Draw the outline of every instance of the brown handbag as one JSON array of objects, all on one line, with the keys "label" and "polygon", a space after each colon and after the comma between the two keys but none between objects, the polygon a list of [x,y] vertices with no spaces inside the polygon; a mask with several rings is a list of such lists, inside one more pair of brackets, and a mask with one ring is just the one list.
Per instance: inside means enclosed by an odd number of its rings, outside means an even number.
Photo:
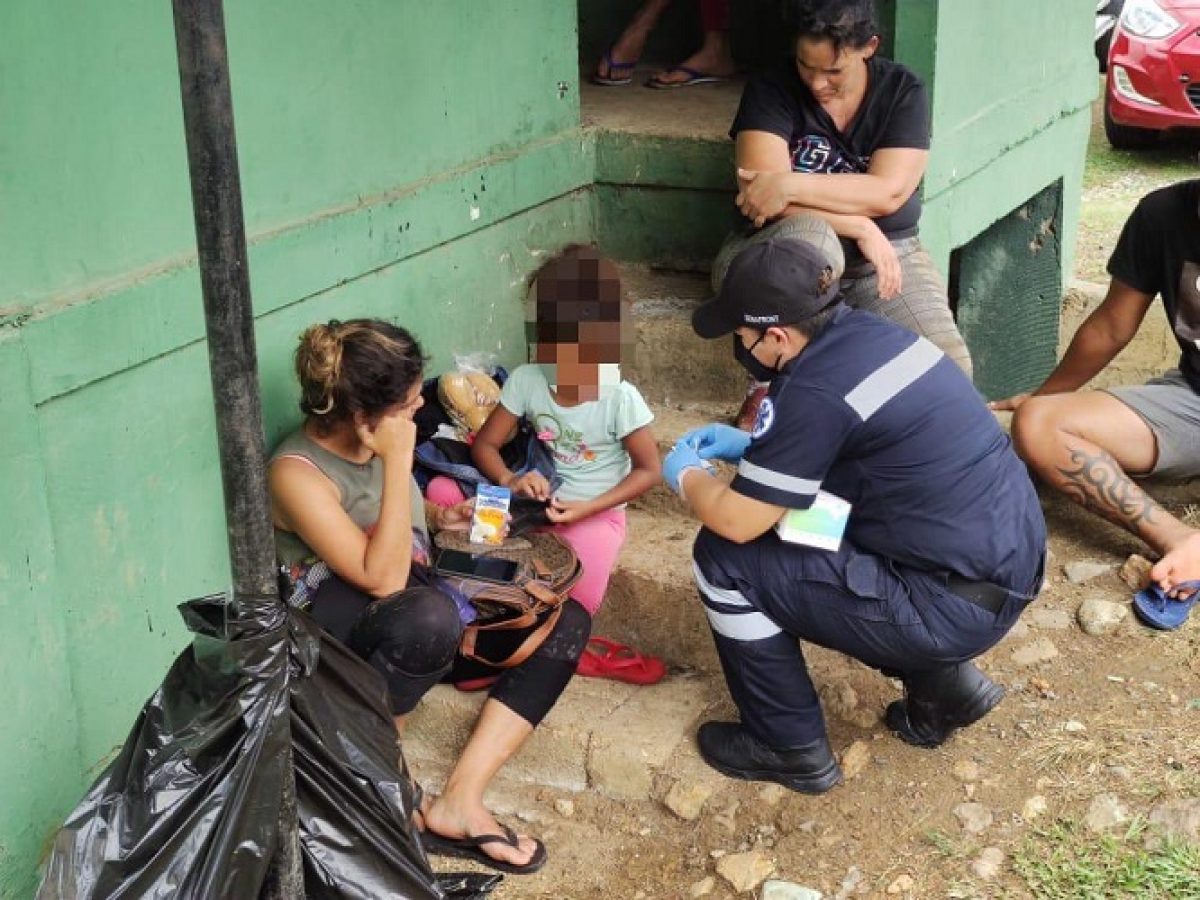
[{"label": "brown handbag", "polygon": [[[435,534],[434,543],[438,548],[456,550],[517,563],[517,570],[511,582],[501,583],[437,571],[439,580],[468,599],[476,612],[477,619],[466,626],[460,645],[460,652],[467,658],[498,668],[510,668],[521,664],[538,648],[554,628],[561,613],[561,605],[582,575],[582,565],[574,550],[553,533],[538,532],[507,539],[498,546],[471,544],[463,532],[442,531]],[[489,659],[478,654],[475,647],[481,632],[533,629],[516,650],[504,660]]]}]

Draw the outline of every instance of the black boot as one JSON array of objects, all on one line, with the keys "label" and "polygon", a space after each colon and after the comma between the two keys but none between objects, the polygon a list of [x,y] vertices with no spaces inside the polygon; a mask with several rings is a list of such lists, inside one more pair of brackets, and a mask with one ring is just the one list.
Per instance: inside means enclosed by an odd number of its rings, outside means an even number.
[{"label": "black boot", "polygon": [[754,737],[740,723],[706,722],[699,727],[698,740],[701,756],[711,767],[730,777],[755,781],[774,781],[796,791],[812,794],[824,793],[842,781],[842,773],[824,737],[800,748],[785,750],[774,750]]},{"label": "black boot", "polygon": [[923,672],[902,675],[906,697],[888,705],[885,718],[887,725],[909,744],[930,748],[939,746],[958,728],[972,724],[982,718],[994,708],[1004,696],[1004,689],[993,682],[970,661]]}]

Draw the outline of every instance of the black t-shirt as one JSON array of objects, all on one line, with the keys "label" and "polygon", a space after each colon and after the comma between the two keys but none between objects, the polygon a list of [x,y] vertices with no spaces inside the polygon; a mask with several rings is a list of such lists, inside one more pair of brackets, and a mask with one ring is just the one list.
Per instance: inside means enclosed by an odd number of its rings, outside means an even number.
[{"label": "black t-shirt", "polygon": [[[930,118],[928,96],[923,82],[909,69],[893,61],[874,56],[867,60],[869,83],[862,105],[845,132],[839,132],[830,116],[821,108],[792,65],[752,78],[746,85],[730,134],[734,139],[743,130],[763,131],[780,136],[787,141],[795,173],[866,173],[874,150],[886,148],[929,149]],[[919,194],[916,190],[896,212],[874,220],[883,232],[892,240],[916,235],[921,209]]]},{"label": "black t-shirt", "polygon": [[1182,351],[1179,368],[1195,392],[1200,393],[1200,180],[1189,180],[1157,190],[1144,197],[1126,222],[1108,264],[1108,274],[1138,291],[1150,295],[1161,295],[1171,327]]}]

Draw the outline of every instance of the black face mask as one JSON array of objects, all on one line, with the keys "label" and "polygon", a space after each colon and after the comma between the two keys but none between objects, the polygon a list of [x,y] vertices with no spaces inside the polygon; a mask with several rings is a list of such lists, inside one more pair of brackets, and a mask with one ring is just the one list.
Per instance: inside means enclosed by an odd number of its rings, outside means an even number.
[{"label": "black face mask", "polygon": [[765,338],[765,330],[749,348],[744,345],[740,336],[735,332],[732,336],[734,357],[755,380],[761,382],[769,382],[779,374],[777,368],[769,367],[754,356],[751,351]]}]

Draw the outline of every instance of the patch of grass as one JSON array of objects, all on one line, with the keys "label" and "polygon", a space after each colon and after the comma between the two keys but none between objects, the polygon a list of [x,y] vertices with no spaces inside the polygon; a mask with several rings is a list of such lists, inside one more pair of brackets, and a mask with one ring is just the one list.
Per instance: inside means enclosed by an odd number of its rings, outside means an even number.
[{"label": "patch of grass", "polygon": [[940,854],[947,859],[962,859],[971,853],[973,848],[965,845],[953,837],[938,829],[931,829],[925,833],[925,840]]},{"label": "patch of grass", "polygon": [[1165,840],[1154,850],[1145,849],[1141,841],[1146,829],[1144,821],[1138,819],[1121,835],[1094,835],[1075,822],[1060,821],[1046,828],[1034,830],[1013,856],[1013,867],[1024,880],[1031,894],[1040,900],[1116,900],[1120,898],[1194,900],[1200,899],[1200,849],[1174,840]]},{"label": "patch of grass", "polygon": [[1105,264],[1125,220],[1140,198],[1154,189],[1182,180],[1197,177],[1197,144],[1194,135],[1169,135],[1152,149],[1141,151],[1116,151],[1108,144],[1103,132],[1103,86],[1101,82],[1097,101],[1093,104],[1091,129],[1085,162],[1081,216],[1077,245],[1077,276],[1087,281],[1107,283]]},{"label": "patch of grass", "polygon": [[1133,175],[1133,181],[1144,181],[1164,184],[1195,177],[1197,165],[1196,159],[1197,149],[1194,145],[1176,140],[1162,142],[1153,149],[1141,151],[1122,151],[1111,149],[1101,132],[1090,140],[1085,166],[1084,185],[1085,190],[1104,188]]},{"label": "patch of grass", "polygon": [[1200,527],[1200,504],[1186,504],[1182,512],[1181,518],[1184,523],[1192,527]]}]

